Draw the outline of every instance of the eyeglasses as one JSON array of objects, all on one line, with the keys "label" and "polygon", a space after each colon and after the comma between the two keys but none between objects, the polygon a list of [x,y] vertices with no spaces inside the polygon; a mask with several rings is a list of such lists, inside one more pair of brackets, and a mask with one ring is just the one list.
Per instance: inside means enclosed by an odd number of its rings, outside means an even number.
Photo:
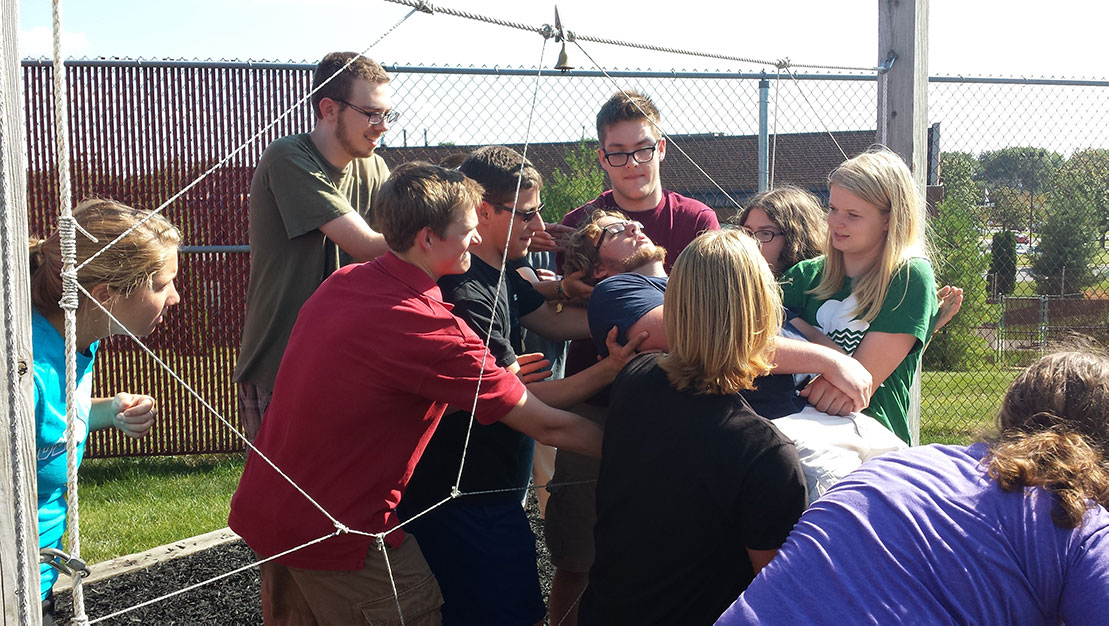
[{"label": "eyeglasses", "polygon": [[742,228],[745,232],[753,237],[761,244],[766,244],[771,242],[776,236],[783,236],[783,233],[765,229],[753,230],[743,227]]},{"label": "eyeglasses", "polygon": [[625,231],[630,226],[634,226],[638,231],[642,231],[643,225],[637,221],[623,221],[607,225],[601,228],[601,232],[595,247],[598,251],[604,241],[606,234],[617,235]]},{"label": "eyeglasses", "polygon": [[370,125],[378,125],[382,123],[392,123],[399,119],[400,112],[396,111],[369,111],[365,110],[360,107],[341,99],[334,99],[347,106],[366,117]]},{"label": "eyeglasses", "polygon": [[490,203],[497,211],[509,211],[514,212],[516,217],[524,224],[528,223],[542,211],[546,204],[542,204],[530,211],[523,211],[515,210],[512,206]]},{"label": "eyeglasses", "polygon": [[634,158],[634,161],[641,164],[650,162],[653,158],[658,145],[656,141],[654,145],[627,152],[605,152],[604,157],[608,164],[613,167],[622,167],[628,164],[629,158]]}]

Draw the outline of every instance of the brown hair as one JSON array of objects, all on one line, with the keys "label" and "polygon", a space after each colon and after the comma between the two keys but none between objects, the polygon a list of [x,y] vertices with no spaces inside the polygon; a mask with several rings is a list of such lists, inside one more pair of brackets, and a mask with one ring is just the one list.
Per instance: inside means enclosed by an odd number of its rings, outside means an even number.
[{"label": "brown hair", "polygon": [[563,270],[566,275],[579,271],[583,271],[583,277],[589,283],[598,262],[598,253],[596,242],[602,231],[598,224],[600,220],[606,217],[624,220],[629,218],[622,212],[597,209],[590,214],[589,219],[585,222],[572,234],[567,242],[563,262]]},{"label": "brown hair", "polygon": [[[387,72],[377,63],[371,59],[353,52],[333,52],[328,54],[317,64],[313,76],[312,86],[314,90],[334,74],[336,76],[312,94],[311,101],[314,114],[318,118],[323,118],[319,104],[325,97],[336,101],[349,99],[354,80],[363,79],[376,84],[387,84],[391,79]],[[349,66],[343,67],[353,58]]]},{"label": "brown hair", "polygon": [[[79,226],[99,241],[94,242],[79,231],[76,235],[76,260],[79,265],[95,255],[122,234],[142,222],[122,239],[106,249],[78,271],[78,281],[88,292],[97,284],[106,284],[125,298],[142,286],[151,286],[153,277],[164,268],[171,254],[175,255],[182,239],[179,232],[163,215],[132,208],[109,199],[92,198],[83,201],[73,210],[73,217]],[[60,233],[56,231],[45,239],[32,239],[29,244],[31,304],[42,313],[57,311],[62,295]]]},{"label": "brown hair", "polygon": [[985,460],[989,474],[1005,491],[1014,491],[1029,487],[1042,487],[1056,498],[1056,508],[1051,516],[1057,525],[1064,528],[1079,527],[1091,502],[1109,507],[1109,358],[1101,350],[1085,348],[1081,351],[1065,351],[1044,356],[1018,375],[1007,392],[997,419],[999,434],[991,444],[991,452]]},{"label": "brown hair", "polygon": [[779,275],[801,261],[820,256],[826,238],[827,224],[825,213],[818,198],[810,192],[791,185],[783,185],[771,190],[760,192],[751,199],[747,207],[734,219],[734,223],[743,226],[750,212],[754,209],[761,209],[781,230],[784,242],[777,270]]},{"label": "brown hair", "polygon": [[679,255],[672,270],[664,298],[664,328],[670,352],[658,360],[675,389],[691,389],[704,394],[732,394],[745,389],[753,389],[755,377],[767,374],[773,366],[770,359],[783,315],[780,289],[754,238],[745,232],[735,229],[705,232],[692,241]]},{"label": "brown hair", "polygon": [[459,171],[481,184],[484,190],[483,200],[491,204],[511,204],[515,197],[518,185],[520,189],[542,188],[542,177],[538,170],[518,152],[505,146],[495,145],[479,148],[470,153],[458,167]]},{"label": "brown hair", "polygon": [[659,111],[653,102],[648,96],[636,91],[622,91],[614,94],[600,109],[596,118],[596,126],[599,143],[603,149],[608,127],[619,122],[626,121],[647,120],[651,121],[652,133],[657,139],[661,137],[660,131],[657,127],[661,119]]},{"label": "brown hair", "polygon": [[379,190],[375,204],[381,231],[391,249],[396,252],[404,252],[411,247],[418,232],[428,226],[440,238],[445,237],[447,229],[458,217],[461,212],[480,203],[482,195],[482,186],[458,171],[448,169],[425,162],[410,162],[397,167]]}]

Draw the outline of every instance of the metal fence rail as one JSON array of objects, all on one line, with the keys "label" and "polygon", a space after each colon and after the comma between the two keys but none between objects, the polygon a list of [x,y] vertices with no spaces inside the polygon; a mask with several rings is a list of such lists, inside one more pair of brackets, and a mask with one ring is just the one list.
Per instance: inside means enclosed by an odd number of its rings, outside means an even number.
[{"label": "metal fence rail", "polygon": [[[927,349],[923,441],[960,439],[987,421],[1014,365],[1041,351],[1044,344],[1011,340],[1020,331],[992,292],[998,278],[989,268],[991,237],[1001,231],[1033,236],[1015,255],[1013,297],[1034,296],[1056,285],[1087,301],[1103,298],[1100,280],[1109,264],[1099,253],[1109,184],[1109,128],[1109,81],[938,77],[929,81],[930,116],[939,157],[930,175],[945,186],[948,199],[932,211],[937,274],[969,289],[963,314]],[[796,81],[765,74],[710,72],[609,72],[616,84],[598,72],[542,73],[534,114],[530,109],[538,69],[403,67],[393,66],[394,99],[403,117],[392,127],[380,152],[391,166],[415,158],[433,160],[486,143],[522,144],[531,118],[528,153],[550,184],[557,171],[565,177],[554,214],[591,198],[604,184],[592,155],[595,111],[617,88],[640,89],[656,98],[671,145],[661,173],[667,187],[710,203],[724,219],[758,188],[758,136],[760,124],[770,132],[772,178],[825,193],[825,175],[848,154],[856,154],[875,140],[876,82],[872,74],[799,74]],[[253,167],[265,146],[278,137],[312,129],[311,109],[305,103],[259,138],[250,137],[310,91],[311,64],[76,61],[68,63],[74,196],[104,195],[142,208],[156,207],[231,151],[247,144],[232,160],[165,209],[185,238],[179,282],[182,302],[148,343],[216,408],[237,423],[235,395],[230,375],[237,354],[247,279],[247,196]],[[105,431],[89,437],[89,456],[180,454],[242,450],[240,442],[133,345],[117,338],[108,340],[95,374],[96,394],[138,389],[160,397],[163,418],[150,438],[134,441]],[[29,161],[28,194],[32,233],[46,234],[56,223],[56,170],[53,153],[51,69],[47,62],[24,62]],[[1081,217],[1085,230],[1073,246],[1091,253],[1062,270],[1062,286],[1045,262],[1032,266],[1052,240],[1071,236],[1049,221],[1053,211]],[[1094,306],[1073,325],[1089,329],[1105,327],[1103,307]],[[759,96],[768,99],[769,120],[759,118]],[[550,185],[545,195],[549,207],[556,191]]]}]

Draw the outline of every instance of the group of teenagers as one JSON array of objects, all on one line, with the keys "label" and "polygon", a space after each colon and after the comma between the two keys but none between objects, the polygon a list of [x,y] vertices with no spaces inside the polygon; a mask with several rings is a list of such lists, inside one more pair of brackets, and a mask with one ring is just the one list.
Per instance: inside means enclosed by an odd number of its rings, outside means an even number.
[{"label": "group of teenagers", "polygon": [[[551,624],[940,623],[1100,623],[1109,611],[1109,358],[1093,345],[1046,355],[1018,375],[999,406],[995,430],[973,445],[908,447],[910,391],[927,340],[960,308],[961,289],[937,287],[923,242],[921,200],[904,161],[881,146],[846,160],[829,175],[827,210],[807,191],[785,186],[758,194],[723,228],[709,207],[661,187],[660,168],[668,146],[652,99],[630,90],[614,94],[597,113],[598,157],[612,188],[553,224],[543,223],[542,175],[522,154],[503,146],[484,146],[444,166],[409,162],[390,170],[374,149],[395,118],[388,75],[376,62],[352,53],[330,53],[319,63],[313,81],[314,130],[271,143],[258,164],[250,189],[251,270],[242,348],[235,374],[245,437],[252,442],[228,522],[258,556],[264,619],[273,624]],[[163,217],[98,198],[77,207],[75,221],[101,242],[124,238],[83,267],[78,278],[90,295],[77,306],[78,456],[89,429],[113,427],[143,437],[155,422],[155,401],[144,394],[91,398],[91,371],[98,340],[116,333],[149,334],[179,297],[173,285],[181,236]],[[59,548],[65,522],[64,353],[58,234],[31,244],[40,545]],[[546,606],[538,580],[536,542],[521,502],[531,483],[543,496],[546,543],[556,570]],[[52,616],[54,569],[43,565],[43,616]],[[537,442],[556,449],[552,475],[533,451]],[[89,259],[102,246],[78,233],[78,260]]]}]

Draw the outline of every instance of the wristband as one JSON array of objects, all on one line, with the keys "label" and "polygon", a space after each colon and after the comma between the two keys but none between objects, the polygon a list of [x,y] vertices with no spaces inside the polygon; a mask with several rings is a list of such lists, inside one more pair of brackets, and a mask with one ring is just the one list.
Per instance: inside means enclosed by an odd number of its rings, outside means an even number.
[{"label": "wristband", "polygon": [[563,286],[563,279],[558,280],[555,286],[557,295],[562,299],[568,300],[569,298]]}]

